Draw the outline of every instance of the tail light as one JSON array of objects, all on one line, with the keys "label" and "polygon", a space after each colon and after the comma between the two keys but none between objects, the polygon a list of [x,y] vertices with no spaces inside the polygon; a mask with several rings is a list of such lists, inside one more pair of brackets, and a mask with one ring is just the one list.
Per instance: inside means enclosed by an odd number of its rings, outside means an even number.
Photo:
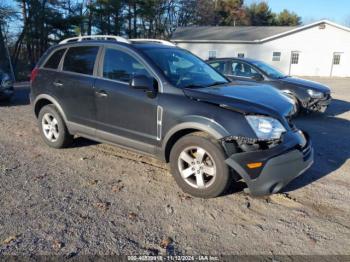
[{"label": "tail light", "polygon": [[33,69],[31,73],[30,80],[31,83],[34,81],[37,76],[39,72],[39,70],[37,67]]}]

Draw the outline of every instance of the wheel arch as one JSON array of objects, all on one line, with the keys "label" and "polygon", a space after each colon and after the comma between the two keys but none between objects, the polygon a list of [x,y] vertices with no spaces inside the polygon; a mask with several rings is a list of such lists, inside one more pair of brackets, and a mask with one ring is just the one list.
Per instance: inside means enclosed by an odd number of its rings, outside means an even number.
[{"label": "wheel arch", "polygon": [[57,109],[63,118],[66,123],[67,123],[67,119],[65,114],[61,106],[55,98],[51,96],[46,94],[41,94],[43,95],[39,95],[35,100],[33,104],[34,104],[34,113],[36,117],[38,117],[40,110],[45,106],[49,104],[53,104]]},{"label": "wheel arch", "polygon": [[220,139],[230,134],[220,125],[214,121],[209,119],[205,119],[201,117],[199,122],[185,122],[178,125],[174,127],[169,131],[167,133],[163,140],[162,150],[164,158],[167,163],[169,162],[170,154],[171,150],[173,146],[180,138],[191,133],[199,132],[203,132],[207,134],[215,139]]},{"label": "wheel arch", "polygon": [[283,90],[284,89],[288,90],[297,100],[300,104],[301,105],[303,106],[309,102],[310,98],[309,94],[307,92],[307,88],[303,86],[295,85],[289,85],[291,84],[284,86]]}]

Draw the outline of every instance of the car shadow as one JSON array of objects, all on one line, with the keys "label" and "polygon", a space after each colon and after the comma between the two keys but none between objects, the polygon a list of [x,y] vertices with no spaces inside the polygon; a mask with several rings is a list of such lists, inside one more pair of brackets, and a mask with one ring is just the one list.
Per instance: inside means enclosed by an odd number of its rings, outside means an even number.
[{"label": "car shadow", "polygon": [[230,186],[220,197],[222,197],[238,193],[243,192],[246,187],[247,189],[247,185],[242,181],[238,181],[236,182],[232,182],[232,184]]},{"label": "car shadow", "polygon": [[333,99],[328,109],[327,110],[327,115],[336,116],[350,111],[350,104],[349,102],[337,99]]},{"label": "car shadow", "polygon": [[340,168],[350,157],[350,121],[336,116],[342,113],[350,111],[350,103],[340,100],[333,100],[329,110],[327,110],[326,114],[311,114],[301,116],[294,121],[297,127],[305,131],[310,135],[314,149],[314,163],[312,167],[302,175],[294,180],[281,191],[284,192],[290,192],[305,186],[318,180],[330,174]]},{"label": "car shadow", "polygon": [[78,137],[76,138],[75,138],[73,142],[70,146],[70,148],[76,148],[87,147],[100,144],[99,142],[88,139],[82,137]]}]

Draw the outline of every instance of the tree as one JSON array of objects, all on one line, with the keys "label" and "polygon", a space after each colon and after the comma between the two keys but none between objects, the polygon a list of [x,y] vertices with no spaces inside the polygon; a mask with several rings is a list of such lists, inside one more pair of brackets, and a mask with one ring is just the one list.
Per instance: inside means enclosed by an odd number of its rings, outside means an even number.
[{"label": "tree", "polygon": [[259,3],[254,3],[250,5],[247,9],[248,12],[250,17],[250,24],[254,26],[265,26],[274,25],[275,23],[275,16],[276,16],[271,10],[266,2],[261,2]]},{"label": "tree", "polygon": [[196,11],[193,14],[195,20],[194,24],[199,25],[205,26],[212,25],[216,25],[216,15],[217,1],[207,0],[198,0],[197,7]]},{"label": "tree", "polygon": [[12,22],[17,20],[18,19],[18,15],[15,9],[14,8],[3,3],[0,3],[0,50],[2,50],[2,52],[0,52],[0,69],[12,73],[12,71],[10,59],[8,51],[6,33],[8,29],[7,25]]},{"label": "tree", "polygon": [[177,11],[178,9],[177,14],[178,16],[176,25],[181,27],[193,25],[197,23],[198,21],[197,14],[198,10],[201,6],[200,2],[197,0],[178,0]]},{"label": "tree", "polygon": [[248,15],[243,5],[244,4],[244,0],[218,0],[217,2],[217,6],[216,10],[217,14],[216,16],[218,20],[217,23],[219,25],[231,26],[242,25],[246,25],[248,22],[249,24]]},{"label": "tree", "polygon": [[[46,50],[50,46],[65,38],[76,35],[107,34],[126,36],[130,38],[140,37],[145,38],[156,38],[169,39],[175,29],[179,26],[189,26],[193,25],[206,26],[271,25],[299,25],[301,20],[295,13],[285,10],[277,15],[272,12],[266,2],[254,3],[248,7],[244,5],[244,0],[15,0],[16,25],[22,22],[22,28],[14,34],[11,49],[14,65],[18,64],[17,71],[26,75]],[[4,4],[0,2],[0,21],[12,22],[9,13],[1,10],[9,10]]]},{"label": "tree", "polygon": [[299,17],[296,13],[292,12],[287,11],[289,10],[284,9],[283,11],[278,14],[276,20],[276,24],[280,26],[296,26],[301,24],[301,17]]},{"label": "tree", "polygon": [[2,23],[0,23],[0,50],[2,50],[4,51],[0,52],[0,72],[3,71],[7,72],[11,72],[10,67],[10,66],[9,60],[7,52],[5,50],[7,50],[5,42],[5,38],[3,34],[2,25]]},{"label": "tree", "polygon": [[92,13],[93,19],[93,23],[98,34],[111,34],[120,35],[122,31],[122,27],[125,19],[125,17],[123,13],[124,9],[124,1],[118,0],[97,0],[90,3],[90,10]]}]

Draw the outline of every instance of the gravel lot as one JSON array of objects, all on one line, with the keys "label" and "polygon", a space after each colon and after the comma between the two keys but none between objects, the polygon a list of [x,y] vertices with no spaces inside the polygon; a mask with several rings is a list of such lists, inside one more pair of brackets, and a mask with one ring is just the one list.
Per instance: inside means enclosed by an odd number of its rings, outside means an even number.
[{"label": "gravel lot", "polygon": [[311,134],[316,152],[316,161],[311,169],[293,182],[280,194],[262,198],[253,198],[242,192],[242,185],[237,185],[225,196],[209,200],[195,199],[183,194],[163,164],[151,159],[122,150],[117,147],[93,142],[79,138],[71,148],[62,150],[51,149],[41,141],[28,99],[29,88],[18,86],[15,98],[11,103],[0,105],[0,255],[9,254],[25,255],[38,254],[57,254],[71,256],[86,254],[239,254],[263,254],[267,255],[290,254],[350,254],[350,79],[314,79],[327,84],[332,88],[334,100],[326,115],[319,114],[303,116],[296,120],[298,126]]}]

